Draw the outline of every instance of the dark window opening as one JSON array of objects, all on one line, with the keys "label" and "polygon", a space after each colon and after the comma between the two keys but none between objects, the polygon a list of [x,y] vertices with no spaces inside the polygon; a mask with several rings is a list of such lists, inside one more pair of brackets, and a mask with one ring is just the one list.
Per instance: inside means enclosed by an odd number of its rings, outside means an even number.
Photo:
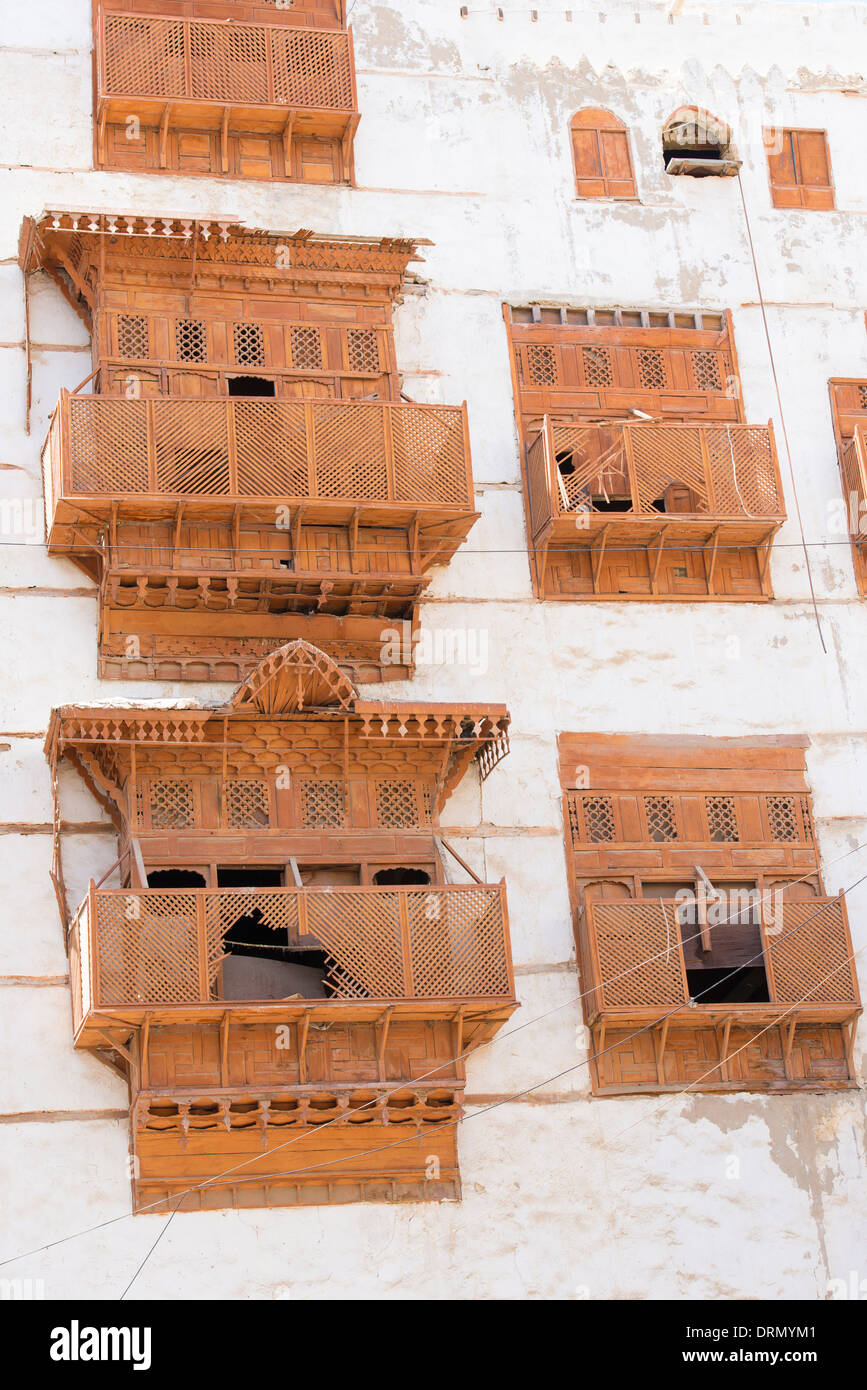
[{"label": "dark window opening", "polygon": [[276,396],[276,382],[272,379],[250,376],[239,376],[228,378],[228,393],[230,397],[259,397],[272,398]]},{"label": "dark window opening", "polygon": [[259,901],[257,891],[285,887],[285,872],[281,866],[241,866],[218,866],[217,881],[219,889],[237,890],[239,901],[237,915],[233,913],[232,900],[228,896],[221,899],[220,910],[224,930],[222,949],[225,956],[221,969],[221,996],[231,1000],[259,1000],[327,997],[328,957],[319,945],[310,938],[311,946],[305,949],[296,941],[290,946],[285,921],[285,907],[263,891]]},{"label": "dark window opening", "polygon": [[697,999],[698,1004],[715,1004],[761,1002],[769,1002],[769,995],[765,970],[760,965],[732,970],[720,969],[687,970],[687,983],[690,996]]},{"label": "dark window opening", "polygon": [[678,159],[696,159],[716,161],[720,161],[727,157],[724,146],[702,143],[680,146],[666,146],[663,151],[664,161],[666,169],[672,161]]},{"label": "dark window opening", "polygon": [[150,871],[147,875],[147,884],[149,888],[164,889],[202,888],[207,886],[205,876],[198,871],[172,868]]},{"label": "dark window opening", "polygon": [[561,453],[557,454],[556,459],[560,473],[563,477],[571,476],[576,471],[574,461],[573,454],[570,452],[566,453]]},{"label": "dark window opening", "polygon": [[632,511],[632,501],[630,497],[606,497],[602,495],[591,495],[590,504],[593,510],[602,513],[626,513]]},{"label": "dark window opening", "polygon": [[409,867],[397,867],[378,870],[373,876],[373,881],[377,886],[394,885],[423,885],[431,883],[430,874],[423,870]]},{"label": "dark window opening", "polygon": [[281,887],[285,886],[285,873],[282,866],[218,866],[217,871],[217,887],[222,888],[232,888]]}]

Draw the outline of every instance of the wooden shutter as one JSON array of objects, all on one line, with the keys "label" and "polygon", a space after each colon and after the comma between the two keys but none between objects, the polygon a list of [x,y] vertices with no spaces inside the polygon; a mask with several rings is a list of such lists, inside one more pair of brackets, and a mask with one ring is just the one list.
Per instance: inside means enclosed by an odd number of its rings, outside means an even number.
[{"label": "wooden shutter", "polygon": [[581,197],[616,197],[629,198],[637,196],[629,146],[628,132],[624,124],[606,110],[587,110],[576,114],[572,120],[571,129],[577,193]]},{"label": "wooden shutter", "polygon": [[825,131],[787,130],[767,133],[769,170],[773,205],[778,208],[832,209],[835,205],[826,135]]}]

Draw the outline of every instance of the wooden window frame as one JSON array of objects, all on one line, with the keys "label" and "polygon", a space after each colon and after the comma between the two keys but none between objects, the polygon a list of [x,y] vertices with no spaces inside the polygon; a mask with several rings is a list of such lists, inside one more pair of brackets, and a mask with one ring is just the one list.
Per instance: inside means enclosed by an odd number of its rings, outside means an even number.
[{"label": "wooden window frame", "polygon": [[[628,127],[610,111],[600,108],[587,108],[574,114],[570,122],[570,140],[576,191],[579,199],[608,198],[622,200],[638,200],[638,195]],[[596,175],[582,172],[575,134],[579,132],[595,135],[595,161],[599,171]],[[605,136],[621,138],[629,177],[613,177],[606,154]]]},{"label": "wooden window frame", "polygon": [[[772,206],[777,209],[836,210],[835,192],[827,131],[821,128],[767,127],[764,132]],[[808,183],[802,178],[801,145],[801,136],[818,136],[822,137],[828,181],[822,184]],[[775,153],[777,141],[781,138],[789,143],[792,170],[794,177],[794,183],[782,183],[775,175],[775,162],[783,158],[782,153]]]}]

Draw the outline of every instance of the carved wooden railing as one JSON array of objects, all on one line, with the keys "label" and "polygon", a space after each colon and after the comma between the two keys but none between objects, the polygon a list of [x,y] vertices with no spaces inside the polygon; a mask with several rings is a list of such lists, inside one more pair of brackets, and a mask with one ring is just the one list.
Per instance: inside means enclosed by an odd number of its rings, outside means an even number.
[{"label": "carved wooden railing", "polygon": [[357,109],[351,35],[345,31],[296,26],[209,21],[100,11],[97,33],[97,92],[100,103],[116,98],[198,103],[237,108],[275,108],[353,113]]},{"label": "carved wooden railing", "polygon": [[472,508],[473,492],[466,408],[396,402],[304,401],[246,398],[207,400],[173,397],[131,400],[115,396],[73,395],[63,391],[42,452],[49,529],[60,500],[153,496],[181,500],[218,497],[240,502],[254,498],[291,503],[322,500]]},{"label": "carved wooden railing", "polygon": [[[70,931],[70,970],[75,1028],[98,1010],[148,1008],[213,1004],[219,997],[219,979],[226,934],[238,920],[255,913],[256,926],[272,929],[275,946],[316,949],[329,957],[326,988],[332,1001],[510,1000],[514,995],[504,883],[496,885],[453,885],[425,888],[375,887],[319,889],[236,890],[96,890],[92,884]],[[239,1001],[222,1001],[221,1007],[231,1007]]]},{"label": "carved wooden railing", "polygon": [[772,426],[721,423],[588,425],[567,423],[547,415],[539,433],[527,448],[527,484],[534,538],[555,519],[584,512],[603,514],[610,520],[615,513],[598,505],[600,497],[621,501],[616,514],[659,519],[661,501],[667,514],[728,520],[773,522],[786,518]]},{"label": "carved wooden railing", "polygon": [[[684,909],[678,901],[649,898],[620,902],[587,902],[579,920],[579,936],[589,1016],[620,1015],[646,1010],[667,1011],[688,1003],[689,995],[681,935],[692,938],[701,931],[694,912],[682,927],[677,914]],[[838,1005],[855,1010],[860,1004],[846,909],[842,897],[756,903],[750,911],[759,922],[763,955],[754,965],[766,968],[770,1005],[731,1004],[723,1006],[733,1012],[777,1005],[797,1005],[807,1011]]]},{"label": "carved wooden railing", "polygon": [[849,531],[853,541],[863,544],[867,542],[867,432],[860,426],[841,450],[841,466]]}]

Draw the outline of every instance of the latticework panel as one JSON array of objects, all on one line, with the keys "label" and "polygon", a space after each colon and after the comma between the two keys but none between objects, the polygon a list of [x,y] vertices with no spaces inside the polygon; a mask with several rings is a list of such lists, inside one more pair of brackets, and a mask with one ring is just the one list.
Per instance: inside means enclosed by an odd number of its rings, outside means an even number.
[{"label": "latticework panel", "polygon": [[588,903],[585,910],[589,915],[589,939],[595,942],[598,961],[598,997],[603,1008],[632,1007],[672,1007],[686,1001],[679,929],[675,902],[637,900],[627,903]]},{"label": "latticework panel", "polygon": [[542,344],[528,345],[524,350],[524,360],[526,376],[530,384],[541,386],[555,386],[559,384],[560,378],[560,370],[557,352],[553,347]]},{"label": "latticework panel", "polygon": [[378,336],[374,329],[352,328],[346,331],[347,362],[351,370],[364,374],[378,374],[381,370]]},{"label": "latticework panel", "polygon": [[504,996],[511,992],[500,896],[496,890],[481,887],[454,894],[411,892],[406,894],[414,997]]},{"label": "latticework panel", "polygon": [[582,796],[570,791],[567,795],[567,802],[570,832],[573,844],[581,842],[608,842],[617,840],[617,828],[615,818],[613,798],[605,795],[588,795]]},{"label": "latticework panel", "polygon": [[560,509],[591,505],[591,494],[622,490],[627,477],[633,512],[657,515],[670,487],[687,487],[692,494],[695,513],[738,518],[773,518],[783,514],[782,500],[779,494],[772,438],[767,427],[737,425],[673,426],[642,425],[625,427],[562,424],[555,420],[552,424],[552,441],[556,464],[569,464],[560,470]]},{"label": "latticework panel", "polygon": [[103,18],[105,33],[103,53],[103,88],[107,95],[136,94],[167,97],[185,95],[185,27],[182,21],[160,20],[106,13]]},{"label": "latticework panel", "polygon": [[657,349],[648,348],[637,350],[640,387],[645,390],[664,390],[669,386],[666,358],[664,353]]},{"label": "latticework panel", "polygon": [[269,784],[263,780],[243,779],[231,779],[224,782],[224,799],[226,824],[232,828],[247,828],[268,827],[271,819]]},{"label": "latticework panel", "polygon": [[179,100],[188,99],[236,105],[300,107],[346,111],[353,110],[352,66],[349,34],[308,28],[139,17],[105,14],[101,60],[101,91],[103,95],[157,97]]},{"label": "latticework panel", "polygon": [[766,427],[738,426],[708,426],[705,430],[705,439],[711,467],[715,515],[771,517],[780,515],[784,509],[779,493],[770,432]]},{"label": "latticework panel", "polygon": [[176,320],[174,326],[175,355],[178,361],[196,363],[207,362],[207,330],[204,321],[186,318]]},{"label": "latticework panel", "polygon": [[658,508],[654,505],[672,485],[686,485],[696,496],[696,510],[705,513],[709,510],[708,484],[701,448],[701,429],[654,427],[630,429],[629,436],[634,465],[635,485],[638,495],[632,499],[635,511],[656,513]]},{"label": "latticework panel", "polygon": [[263,326],[253,321],[232,324],[232,338],[235,362],[239,365],[260,367],[265,365],[265,344]]},{"label": "latticework panel", "polygon": [[69,441],[69,475],[65,482],[70,492],[85,494],[146,492],[148,488],[148,422],[146,402],[97,397],[71,396],[68,401]]},{"label": "latticework panel", "polygon": [[719,391],[724,390],[723,369],[723,359],[722,354],[716,352],[703,350],[695,350],[689,354],[695,385],[698,390]]},{"label": "latticework panel", "polygon": [[558,482],[558,496],[556,500],[560,510],[567,511],[577,507],[591,508],[594,495],[608,496],[612,492],[620,491],[627,473],[627,465],[623,433],[608,431],[603,434],[596,426],[571,426],[556,424],[551,431]]},{"label": "latticework panel", "polygon": [[261,890],[225,889],[217,893],[203,894],[207,938],[222,943],[231,931],[232,939],[240,944],[244,942],[244,926],[257,930],[264,928],[274,932],[274,946],[286,947],[290,940],[297,941],[299,928],[299,912],[297,893],[283,891],[271,892]]},{"label": "latticework panel", "polygon": [[350,110],[353,105],[352,75],[348,39],[345,34],[287,28],[271,30],[274,74],[274,95],[278,103],[294,107],[302,107]]},{"label": "latticework panel", "polygon": [[299,783],[299,821],[304,828],[332,829],[341,828],[346,825],[346,803],[345,788],[342,781],[322,779],[305,779]]},{"label": "latticework panel", "polygon": [[773,982],[773,998],[779,1003],[858,1003],[851,955],[851,947],[842,903],[835,899],[821,906],[814,900],[783,902],[782,922],[777,931],[765,927],[766,957],[769,961]]},{"label": "latticework panel", "polygon": [[146,316],[141,315],[121,314],[116,317],[117,353],[121,358],[142,360],[148,358],[150,347],[149,322]]},{"label": "latticework panel", "polygon": [[291,327],[288,334],[291,364],[295,369],[318,370],[322,369],[324,363],[321,330],[316,326],[300,325]]},{"label": "latticework panel", "polygon": [[222,951],[222,933],[217,920],[211,922],[203,941],[207,981],[201,976],[196,895],[192,893],[164,892],[135,894],[96,894],[96,919],[97,1006],[108,1007],[130,1004],[163,1004],[207,1001]]},{"label": "latticework panel", "polygon": [[[812,838],[812,828],[810,823],[807,799],[792,795],[771,795],[764,798],[769,837],[773,841],[784,843],[810,842]],[[804,809],[808,809],[806,821],[802,818]]]},{"label": "latticework panel", "polygon": [[589,388],[603,388],[613,386],[614,378],[614,373],[611,353],[609,349],[603,347],[589,346],[581,349],[581,356],[585,386]]},{"label": "latticework panel", "polygon": [[303,406],[250,398],[233,401],[238,494],[242,496],[298,497],[310,492],[307,433]]},{"label": "latticework panel", "polygon": [[674,798],[662,795],[650,795],[644,798],[644,813],[648,839],[658,842],[668,842],[678,838],[678,828]]},{"label": "latticework panel", "polygon": [[188,34],[191,68],[191,95],[197,99],[244,104],[267,104],[269,100],[268,67],[268,32],[264,27],[233,24],[224,26],[191,23]]},{"label": "latticework panel", "polygon": [[200,401],[191,411],[189,401],[165,399],[148,403],[153,412],[154,444],[158,491],[174,494],[226,495],[229,491],[227,412],[224,403]]},{"label": "latticework panel", "polygon": [[467,479],[467,460],[461,415],[427,411],[422,407],[409,406],[391,415],[394,458],[394,485],[396,500],[462,505],[471,503]]},{"label": "latticework panel", "polygon": [[374,785],[375,821],[377,826],[385,828],[412,828],[429,823],[429,812],[420,801],[418,784],[413,780],[391,779],[378,779]]},{"label": "latticework panel", "polygon": [[389,496],[389,488],[383,418],[377,411],[362,419],[350,410],[333,410],[326,405],[312,407],[315,442],[314,449],[317,495],[323,498],[331,497],[377,499],[386,500]]},{"label": "latticework panel", "polygon": [[322,945],[333,961],[328,983],[336,996],[343,998],[402,998],[407,996],[400,912],[400,894],[396,892],[341,892],[332,895],[310,894],[307,906],[308,930]]},{"label": "latticework panel", "polygon": [[195,825],[196,819],[194,786],[189,780],[150,780],[140,791],[140,802],[146,805],[150,829],[185,829]]},{"label": "latticework panel", "polygon": [[739,838],[736,810],[734,799],[729,796],[708,796],[705,800],[706,815],[710,840],[716,842],[737,842]]}]

